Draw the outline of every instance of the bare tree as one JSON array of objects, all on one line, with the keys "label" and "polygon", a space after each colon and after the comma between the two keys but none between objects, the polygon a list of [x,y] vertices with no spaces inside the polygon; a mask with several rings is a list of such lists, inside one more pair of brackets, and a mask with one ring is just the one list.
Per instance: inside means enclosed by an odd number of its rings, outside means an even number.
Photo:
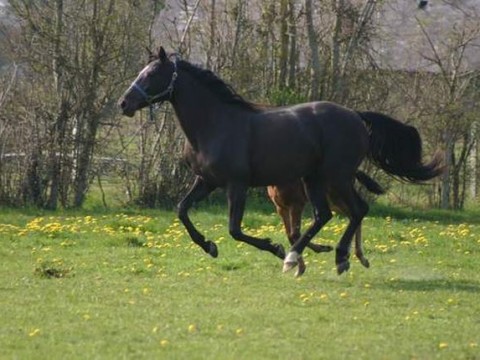
[{"label": "bare tree", "polygon": [[445,172],[442,179],[442,185],[441,208],[462,208],[465,198],[465,183],[461,179],[466,177],[466,163],[476,139],[472,135],[473,122],[476,117],[472,115],[478,111],[476,93],[472,86],[474,82],[479,76],[478,72],[468,67],[466,55],[470,47],[475,47],[480,39],[480,27],[476,21],[465,21],[461,27],[455,26],[440,46],[435,42],[421,21],[416,19],[429,46],[429,52],[422,54],[424,58],[434,66],[437,71],[435,89],[431,89],[433,94],[436,98],[430,100],[436,104],[438,111],[437,115],[440,120],[436,128],[440,133],[445,146]]},{"label": "bare tree", "polygon": [[[21,93],[32,98],[23,100],[23,110],[30,119],[39,119],[40,123],[31,124],[37,129],[34,138],[27,140],[29,144],[26,166],[25,194],[36,193],[43,194],[35,203],[53,209],[59,205],[81,207],[92,177],[91,167],[99,127],[104,119],[109,118],[118,97],[119,85],[125,78],[134,73],[138,59],[131,50],[139,49],[148,42],[148,24],[140,20],[151,10],[150,6],[145,7],[129,2],[91,0],[82,2],[66,0],[56,0],[52,4],[41,1],[11,0],[9,9],[18,22],[20,29],[18,37],[10,39],[16,57],[22,64]],[[29,87],[24,81],[28,77],[34,79],[35,89]],[[35,191],[28,190],[29,183],[43,188]],[[28,178],[37,179],[31,182]]]}]

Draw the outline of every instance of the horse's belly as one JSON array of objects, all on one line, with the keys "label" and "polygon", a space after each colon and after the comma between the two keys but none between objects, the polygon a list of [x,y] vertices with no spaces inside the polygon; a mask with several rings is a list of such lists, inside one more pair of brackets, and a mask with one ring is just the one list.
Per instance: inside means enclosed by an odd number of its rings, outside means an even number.
[{"label": "horse's belly", "polygon": [[311,155],[305,155],[298,157],[289,157],[291,156],[276,157],[272,159],[253,159],[252,163],[251,186],[264,186],[276,184],[285,184],[299,179],[310,173],[315,165],[315,157]]}]

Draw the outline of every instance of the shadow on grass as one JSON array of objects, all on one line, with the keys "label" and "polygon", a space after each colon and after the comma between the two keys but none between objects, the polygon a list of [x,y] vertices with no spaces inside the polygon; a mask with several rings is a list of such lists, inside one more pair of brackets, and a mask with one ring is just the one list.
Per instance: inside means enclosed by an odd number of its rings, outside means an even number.
[{"label": "shadow on grass", "polygon": [[434,291],[441,290],[458,291],[476,293],[480,293],[480,283],[475,281],[463,280],[428,279],[399,279],[387,282],[380,286],[393,290],[416,291],[426,292],[424,291]]}]

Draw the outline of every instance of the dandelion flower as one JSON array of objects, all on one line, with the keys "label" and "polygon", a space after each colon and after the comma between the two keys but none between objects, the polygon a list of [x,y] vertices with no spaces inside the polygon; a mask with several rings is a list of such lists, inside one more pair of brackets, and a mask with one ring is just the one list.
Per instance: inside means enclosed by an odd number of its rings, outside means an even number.
[{"label": "dandelion flower", "polygon": [[169,343],[169,341],[165,339],[163,339],[160,341],[160,345],[163,347],[167,346]]},{"label": "dandelion flower", "polygon": [[448,347],[448,344],[444,342],[440,342],[438,347],[440,348],[438,349],[444,349]]},{"label": "dandelion flower", "polygon": [[193,333],[197,331],[197,329],[195,325],[194,324],[190,324],[188,327],[188,331],[189,333]]},{"label": "dandelion flower", "polygon": [[40,329],[37,328],[33,330],[28,334],[29,336],[30,337],[34,337],[40,334]]}]

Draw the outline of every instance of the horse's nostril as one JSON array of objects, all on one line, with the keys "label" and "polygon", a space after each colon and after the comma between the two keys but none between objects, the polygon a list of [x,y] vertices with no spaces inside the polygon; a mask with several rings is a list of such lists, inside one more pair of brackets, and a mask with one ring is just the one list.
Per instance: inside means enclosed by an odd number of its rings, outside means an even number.
[{"label": "horse's nostril", "polygon": [[122,102],[121,100],[120,106],[122,109],[126,109],[125,108],[127,104],[125,100],[123,100]]}]

